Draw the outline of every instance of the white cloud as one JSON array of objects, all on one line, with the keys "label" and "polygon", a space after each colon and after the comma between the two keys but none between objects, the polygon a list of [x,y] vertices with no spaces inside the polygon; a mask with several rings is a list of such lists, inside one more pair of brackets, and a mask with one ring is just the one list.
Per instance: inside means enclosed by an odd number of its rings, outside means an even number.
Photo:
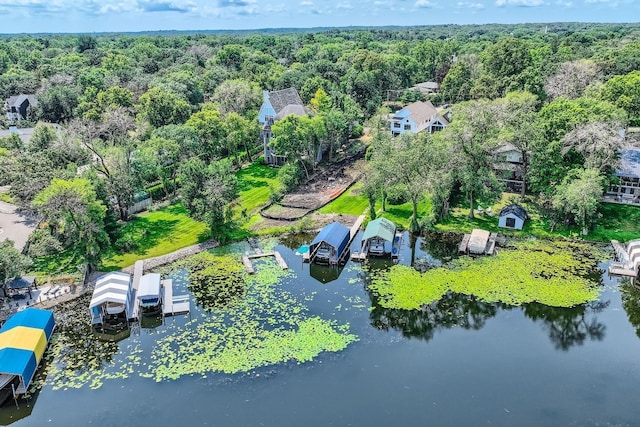
[{"label": "white cloud", "polygon": [[300,2],[300,5],[303,6],[309,6],[313,5],[313,2],[308,0],[304,0]]},{"label": "white cloud", "polygon": [[574,2],[570,1],[557,0],[555,4],[558,6],[562,7],[569,8],[573,7],[573,3]]},{"label": "white cloud", "polygon": [[337,9],[341,9],[348,10],[353,9],[353,7],[349,1],[340,1],[342,2],[338,2],[336,6]]},{"label": "white cloud", "polygon": [[481,10],[486,8],[484,7],[486,7],[484,3],[476,2],[478,3],[468,2],[458,2],[456,6],[460,9],[464,9]]},{"label": "white cloud", "polygon": [[535,7],[544,5],[544,0],[497,0],[496,5],[501,7],[504,6],[510,6],[531,7]]},{"label": "white cloud", "polygon": [[415,6],[419,8],[432,8],[433,6],[433,4],[427,0],[419,0],[415,2]]}]

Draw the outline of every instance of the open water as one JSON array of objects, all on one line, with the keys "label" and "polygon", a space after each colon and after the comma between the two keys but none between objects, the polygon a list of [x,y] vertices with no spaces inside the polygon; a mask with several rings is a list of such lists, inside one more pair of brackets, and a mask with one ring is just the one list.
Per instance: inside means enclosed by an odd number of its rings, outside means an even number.
[{"label": "open water", "polygon": [[[439,426],[640,426],[637,398],[640,381],[640,340],[636,332],[640,324],[640,299],[637,292],[625,295],[618,280],[603,275],[601,296],[598,302],[563,310],[534,304],[517,307],[484,303],[466,296],[450,295],[425,310],[411,312],[379,308],[366,289],[366,275],[357,264],[350,263],[341,270],[304,265],[292,249],[281,244],[276,246],[296,275],[283,281],[282,287],[305,302],[310,314],[342,324],[347,323],[359,339],[339,353],[324,352],[308,363],[281,363],[236,374],[211,373],[158,382],[132,373],[123,379],[105,379],[103,385],[95,390],[88,387],[55,390],[48,383],[36,397],[18,409],[6,405],[0,412],[0,424],[22,426],[347,426],[433,425]],[[182,316],[135,334],[117,343],[123,355],[132,345],[149,352],[160,335],[186,324],[190,318]],[[455,246],[426,244],[420,239],[411,248],[405,243],[400,259],[401,263],[433,264],[455,251]],[[192,301],[192,319],[204,315]],[[126,356],[113,356],[116,365]],[[301,242],[287,242],[295,249]]]}]

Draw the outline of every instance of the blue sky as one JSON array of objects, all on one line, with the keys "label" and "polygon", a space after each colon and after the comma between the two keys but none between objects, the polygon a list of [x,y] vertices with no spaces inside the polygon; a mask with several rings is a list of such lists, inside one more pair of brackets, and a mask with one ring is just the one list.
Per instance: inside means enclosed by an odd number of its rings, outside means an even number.
[{"label": "blue sky", "polygon": [[640,0],[383,0],[366,1],[362,0],[0,0],[0,33],[76,32],[244,29],[291,27],[408,25],[505,23],[574,21],[589,22],[624,22],[637,21],[640,16]]}]

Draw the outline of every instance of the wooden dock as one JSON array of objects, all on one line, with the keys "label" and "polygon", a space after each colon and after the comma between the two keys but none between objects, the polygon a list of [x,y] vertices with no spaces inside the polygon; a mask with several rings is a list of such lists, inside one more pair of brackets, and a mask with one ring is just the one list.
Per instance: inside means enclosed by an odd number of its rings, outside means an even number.
[{"label": "wooden dock", "polygon": [[470,237],[471,239],[471,234],[464,234],[463,238],[460,244],[459,245],[459,253],[462,254],[466,254],[467,252],[467,248],[469,243]]},{"label": "wooden dock", "polygon": [[138,319],[139,315],[139,302],[137,298],[137,294],[141,278],[144,273],[144,260],[137,260],[134,265],[134,271],[132,281],[132,290],[130,296],[131,300],[128,307],[128,311],[127,316],[129,320],[133,320]]},{"label": "wooden dock", "polygon": [[616,262],[612,262],[609,266],[609,275],[615,275],[624,276],[636,278],[638,276],[638,272],[625,266],[625,265]]},{"label": "wooden dock", "polygon": [[269,257],[273,256],[280,267],[284,270],[288,269],[288,266],[286,262],[279,252],[277,251],[265,253],[261,251],[253,255],[244,255],[242,258],[243,263],[248,274],[255,274],[255,269],[251,260],[265,257]]},{"label": "wooden dock", "polygon": [[365,218],[365,216],[364,215],[360,215],[352,226],[350,230],[350,238],[349,245],[350,245],[360,229]]},{"label": "wooden dock", "polygon": [[367,253],[365,252],[355,252],[351,253],[351,260],[358,261],[365,261],[367,257]]},{"label": "wooden dock", "polygon": [[288,268],[288,266],[283,258],[279,252],[275,251],[274,254],[276,261],[283,270],[289,269]]},{"label": "wooden dock", "polygon": [[173,281],[170,279],[166,279],[161,282],[164,290],[163,305],[163,316],[167,317],[190,312],[190,302],[188,295],[173,296]]},{"label": "wooden dock", "polygon": [[495,254],[496,242],[498,239],[498,235],[485,230],[478,229],[474,229],[471,234],[465,234],[460,244],[458,250],[460,254],[485,255],[491,255]]},{"label": "wooden dock", "polygon": [[247,255],[243,255],[242,260],[243,263],[248,274],[254,274],[255,272],[255,268],[254,270],[253,264]]}]

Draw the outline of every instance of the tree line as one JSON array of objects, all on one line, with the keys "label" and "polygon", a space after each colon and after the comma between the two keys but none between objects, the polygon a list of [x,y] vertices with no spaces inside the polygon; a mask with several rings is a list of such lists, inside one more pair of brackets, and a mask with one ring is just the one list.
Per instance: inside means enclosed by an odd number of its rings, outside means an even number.
[{"label": "tree line", "polygon": [[[36,124],[30,143],[25,145],[16,135],[0,139],[0,185],[11,185],[10,194],[20,206],[38,211],[49,228],[38,231],[31,246],[35,255],[73,247],[94,265],[100,251],[118,239],[118,220],[127,220],[127,209],[145,189],[167,198],[179,196],[194,217],[208,222],[213,230],[228,218],[228,203],[238,195],[232,172],[246,162],[253,162],[259,154],[257,112],[262,100],[261,91],[295,87],[312,114],[307,117],[289,117],[274,124],[273,146],[301,170],[284,170],[284,181],[310,171],[318,147],[327,147],[330,154],[350,136],[357,135],[364,120],[373,120],[391,91],[402,91],[408,100],[423,96],[409,89],[420,81],[436,81],[442,86],[433,103],[455,103],[453,124],[436,137],[410,136],[392,140],[381,135],[373,142],[371,180],[370,194],[390,188],[402,188],[409,199],[418,203],[421,189],[430,189],[438,215],[445,214],[452,190],[463,192],[471,205],[497,188],[487,157],[495,145],[506,141],[520,148],[526,160],[526,190],[551,196],[548,189],[592,176],[578,174],[580,164],[606,178],[609,165],[598,157],[604,150],[593,145],[596,122],[640,125],[640,52],[638,24],[551,24],[547,25],[444,26],[296,32],[283,34],[71,35],[20,35],[0,38],[0,98],[23,93],[36,93],[38,103],[21,126]],[[571,200],[570,190],[557,200]]]}]

